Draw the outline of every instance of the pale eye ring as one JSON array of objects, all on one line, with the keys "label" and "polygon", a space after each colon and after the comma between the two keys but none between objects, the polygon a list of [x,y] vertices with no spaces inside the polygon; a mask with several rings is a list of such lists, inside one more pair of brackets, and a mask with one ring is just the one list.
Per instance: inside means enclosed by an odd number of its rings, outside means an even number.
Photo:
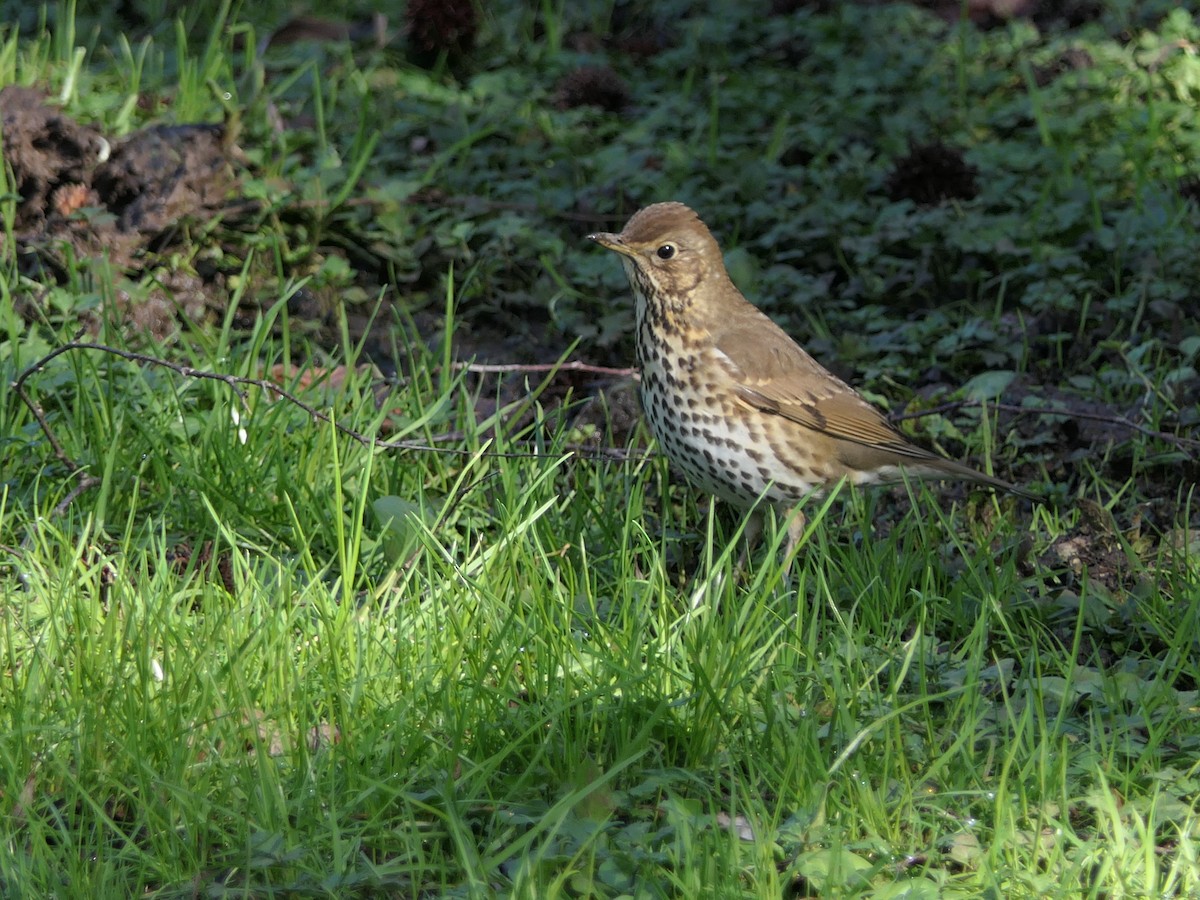
[{"label": "pale eye ring", "polygon": [[666,243],[657,248],[656,255],[663,260],[671,260],[676,254],[676,247],[672,244]]}]

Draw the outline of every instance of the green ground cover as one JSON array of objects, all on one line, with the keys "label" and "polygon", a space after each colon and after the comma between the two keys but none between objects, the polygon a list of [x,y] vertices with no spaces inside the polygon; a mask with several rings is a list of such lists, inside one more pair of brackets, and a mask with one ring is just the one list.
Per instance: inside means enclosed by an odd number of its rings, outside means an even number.
[{"label": "green ground cover", "polygon": [[[34,86],[51,109],[102,134],[113,149],[152,126],[223,123],[222,130],[153,135],[218,159],[234,174],[215,206],[115,205],[87,172],[35,189],[6,104],[0,213],[0,895],[19,897],[1184,897],[1200,895],[1200,498],[1196,497],[1200,338],[1200,22],[1169,4],[1046,4],[1007,21],[902,5],[756,3],[708,15],[684,3],[504,3],[481,8],[415,3],[381,29],[289,19],[293,8],[131,7],[114,10],[8,8],[0,32],[0,86]],[[938,484],[841,495],[808,504],[809,538],[788,574],[780,568],[781,522],[737,572],[739,521],[674,479],[629,415],[628,385],[598,367],[630,364],[632,305],[619,265],[583,237],[667,198],[694,205],[721,240],[735,281],[819,358],[900,416],[913,437],[1042,493],[1043,505]],[[521,367],[563,360],[593,364],[565,375]],[[453,365],[474,358],[516,369],[497,376]]]}]

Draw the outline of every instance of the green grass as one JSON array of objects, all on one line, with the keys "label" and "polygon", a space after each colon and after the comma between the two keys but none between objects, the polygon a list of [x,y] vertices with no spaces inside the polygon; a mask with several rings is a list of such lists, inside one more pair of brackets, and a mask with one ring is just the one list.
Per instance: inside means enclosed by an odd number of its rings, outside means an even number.
[{"label": "green grass", "polygon": [[[453,366],[453,342],[504,332],[511,362],[529,362],[535,346],[616,363],[628,360],[631,307],[617,266],[581,241],[589,226],[559,213],[625,214],[644,201],[685,198],[721,233],[738,284],[882,402],[918,411],[961,396],[1139,418],[1150,429],[1195,438],[1197,322],[1184,312],[1194,289],[1197,215],[1175,189],[1195,155],[1195,61],[1172,42],[1200,39],[1193,21],[1116,4],[1080,29],[954,29],[911,7],[848,7],[781,17],[684,15],[679,3],[634,13],[671,22],[674,43],[648,58],[576,47],[570,36],[610,18],[549,3],[489,10],[474,54],[421,71],[386,51],[317,44],[255,52],[273,24],[227,9],[177,27],[166,19],[112,43],[113,23],[58,9],[53,36],[0,31],[0,82],[44,83],[72,115],[120,132],[153,122],[240,116],[245,194],[263,201],[252,227],[207,225],[140,273],[73,259],[60,280],[18,268],[10,172],[0,197],[0,895],[36,897],[1185,897],[1200,894],[1200,577],[1194,447],[1115,427],[1072,440],[1055,416],[1023,428],[1007,415],[957,410],[905,424],[950,451],[982,455],[1058,501],[1042,507],[941,486],[854,493],[808,503],[809,536],[787,574],[780,565],[785,523],[774,521],[740,573],[740,523],[678,483],[633,435],[630,454],[569,454],[590,432],[572,416],[583,398],[530,389],[514,395]],[[935,135],[960,144],[979,171],[979,197],[926,207],[887,199],[880,185],[906,149]],[[226,305],[158,342],[127,326],[113,299],[157,297],[171,270],[222,272]],[[552,105],[553,81],[577,63],[603,61],[628,68],[636,109],[622,116]],[[291,363],[304,374],[346,365],[342,382],[285,385],[324,419],[254,386],[183,374],[146,359],[249,379]],[[62,451],[57,452],[12,383],[82,326],[135,359],[83,348],[56,356],[25,381]],[[1041,85],[1034,70],[1081,44],[1097,64]],[[311,295],[336,300],[324,333],[288,305]],[[384,391],[367,358],[396,360],[398,376]],[[382,450],[336,427],[410,446]],[[143,113],[139,91],[173,99]],[[363,338],[355,320],[374,315],[382,325]]]}]

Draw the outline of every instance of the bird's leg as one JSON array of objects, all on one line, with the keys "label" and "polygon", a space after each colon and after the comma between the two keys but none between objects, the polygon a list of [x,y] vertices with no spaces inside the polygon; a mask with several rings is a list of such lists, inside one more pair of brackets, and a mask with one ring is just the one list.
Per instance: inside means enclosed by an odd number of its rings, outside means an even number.
[{"label": "bird's leg", "polygon": [[[787,526],[788,538],[784,549],[783,572],[785,576],[789,573],[792,562],[800,547],[807,524],[807,519],[801,508],[797,506],[783,513],[787,518]],[[737,562],[737,571],[744,571],[750,554],[760,540],[763,530],[763,522],[764,510],[756,509],[749,514],[743,532],[743,547]]]},{"label": "bird's leg", "polygon": [[763,528],[763,514],[761,510],[755,510],[748,514],[742,537],[743,546],[737,562],[736,569],[739,573],[744,571],[751,552],[761,536]]},{"label": "bird's leg", "polygon": [[788,539],[785,547],[783,569],[785,577],[789,574],[792,563],[800,547],[807,524],[807,519],[802,509],[798,506],[786,513],[788,521],[787,527]]}]

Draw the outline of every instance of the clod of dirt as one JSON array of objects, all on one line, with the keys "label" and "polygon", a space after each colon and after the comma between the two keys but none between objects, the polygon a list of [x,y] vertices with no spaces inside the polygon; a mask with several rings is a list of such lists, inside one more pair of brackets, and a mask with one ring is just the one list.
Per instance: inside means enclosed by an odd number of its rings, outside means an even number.
[{"label": "clod of dirt", "polygon": [[[656,6],[623,0],[619,0],[613,5],[610,21],[611,36],[608,42],[612,48],[635,58],[648,59],[675,45],[681,22],[680,17],[660,11]],[[692,13],[684,12],[681,18],[685,19]]]},{"label": "clod of dirt", "polygon": [[55,210],[50,199],[62,190],[87,190],[91,173],[100,162],[108,145],[97,130],[79,124],[53,107],[47,106],[41,93],[29,87],[9,86],[0,90],[0,147],[5,165],[11,169],[20,200],[17,207],[15,225],[18,232],[36,231]]},{"label": "clod of dirt", "polygon": [[802,9],[820,13],[828,13],[834,11],[837,4],[831,0],[771,0],[770,9],[770,16],[785,16],[790,15]]},{"label": "clod of dirt", "polygon": [[169,552],[167,558],[173,571],[181,575],[192,569],[204,582],[219,581],[226,591],[231,594],[235,593],[236,586],[233,576],[232,555],[227,551],[218,554],[214,553],[213,541],[205,541],[199,551],[195,551],[189,543],[178,544]]},{"label": "clod of dirt", "polygon": [[[222,125],[153,126],[110,143],[97,130],[81,125],[47,102],[35,89],[11,86],[0,90],[4,164],[10,168],[19,197],[14,234],[23,271],[36,279],[64,277],[68,261],[101,258],[135,278],[160,263],[155,253],[184,242],[181,225],[208,222],[221,212],[239,184],[234,165],[239,156]],[[162,289],[136,301],[128,296],[115,297],[114,310],[127,322],[160,338],[175,330],[178,316],[200,314],[211,287],[190,271],[174,270],[158,274],[154,282]],[[18,297],[19,310],[27,298]]]},{"label": "clod of dirt", "polygon": [[478,14],[475,3],[470,0],[410,0],[405,12],[406,28],[409,44],[416,62],[423,65],[434,63],[442,52],[454,56],[461,55],[474,47],[478,29]]},{"label": "clod of dirt", "polygon": [[1178,190],[1181,196],[1198,208],[1200,208],[1200,175],[1193,175],[1182,178],[1178,183]]},{"label": "clod of dirt", "polygon": [[567,73],[558,81],[555,92],[555,103],[561,109],[593,106],[609,112],[619,112],[630,103],[630,91],[628,85],[617,73],[607,66],[585,66]]},{"label": "clod of dirt", "polygon": [[208,219],[221,208],[236,182],[225,147],[225,129],[223,125],[153,126],[132,134],[115,147],[109,159],[98,168],[93,179],[93,186],[110,212],[116,214],[120,230],[140,232],[145,235],[158,235],[171,228],[182,219]]},{"label": "clod of dirt", "polygon": [[978,194],[976,181],[977,169],[966,162],[961,151],[940,142],[933,142],[911,148],[909,155],[897,161],[885,184],[886,193],[894,201],[908,199],[922,206],[932,206],[951,199],[970,200]]},{"label": "clod of dirt", "polygon": [[1041,563],[1047,570],[1063,567],[1076,578],[1085,579],[1093,586],[1099,585],[1115,596],[1124,599],[1147,574],[1137,560],[1140,555],[1143,563],[1154,556],[1156,543],[1149,535],[1143,532],[1140,514],[1125,530],[1119,529],[1112,513],[1093,501],[1081,499],[1076,502],[1082,516],[1073,531],[1057,538],[1042,557]]},{"label": "clod of dirt", "polygon": [[386,46],[388,39],[388,21],[386,16],[377,13],[369,18],[345,21],[323,18],[311,15],[298,15],[288,20],[268,35],[264,42],[266,48],[276,48],[306,41],[321,42],[342,42],[371,41],[378,49]]},{"label": "clod of dirt", "polygon": [[1034,6],[1031,19],[1044,32],[1078,28],[1100,18],[1104,11],[1104,4],[1098,0],[1040,0]]},{"label": "clod of dirt", "polygon": [[1034,66],[1033,71],[1035,84],[1040,87],[1044,87],[1051,83],[1060,76],[1068,72],[1085,70],[1094,67],[1094,60],[1086,50],[1081,48],[1069,48],[1063,52],[1049,64],[1045,66]]}]

